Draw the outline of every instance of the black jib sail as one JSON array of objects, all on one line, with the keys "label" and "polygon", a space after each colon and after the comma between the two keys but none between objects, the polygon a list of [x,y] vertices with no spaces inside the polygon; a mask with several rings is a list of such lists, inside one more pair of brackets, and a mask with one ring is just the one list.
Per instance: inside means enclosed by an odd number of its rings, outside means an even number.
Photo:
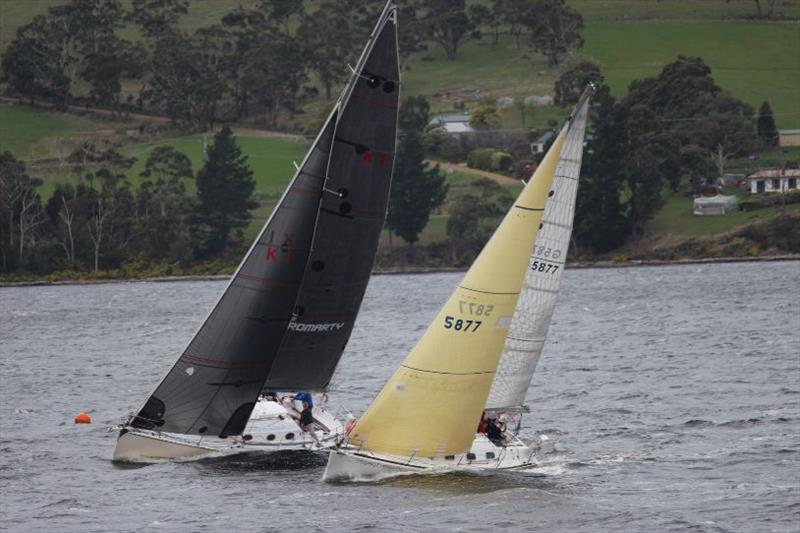
[{"label": "black jib sail", "polygon": [[394,155],[398,83],[395,9],[388,3],[347,87],[266,225],[237,270],[219,301],[183,354],[138,413],[130,420],[130,426],[184,434],[232,436],[242,433],[260,392],[266,385],[283,384],[278,390],[321,389],[328,383],[348,339],[366,286],[385,214]]}]

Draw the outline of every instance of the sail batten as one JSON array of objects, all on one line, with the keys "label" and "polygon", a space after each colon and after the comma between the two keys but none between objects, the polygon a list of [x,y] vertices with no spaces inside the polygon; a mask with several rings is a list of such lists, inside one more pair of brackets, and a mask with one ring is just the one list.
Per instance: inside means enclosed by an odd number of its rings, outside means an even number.
[{"label": "sail batten", "polygon": [[542,352],[558,294],[572,231],[588,109],[588,90],[580,100],[573,115],[569,132],[561,151],[553,182],[552,195],[546,205],[521,292],[489,396],[485,407],[492,410],[517,409],[522,407],[537,364]]}]

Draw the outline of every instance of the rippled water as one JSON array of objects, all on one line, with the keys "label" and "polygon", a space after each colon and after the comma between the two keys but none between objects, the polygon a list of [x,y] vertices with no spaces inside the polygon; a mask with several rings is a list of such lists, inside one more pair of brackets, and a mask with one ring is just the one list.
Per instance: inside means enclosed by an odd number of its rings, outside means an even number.
[{"label": "rippled water", "polygon": [[[553,531],[798,531],[800,511],[800,262],[783,262],[605,269],[569,270],[544,355],[527,398],[533,411],[526,417],[524,434],[545,433],[556,445],[532,473],[401,478],[375,485],[320,483],[325,458],[298,454],[210,459],[198,462],[122,467],[110,463],[115,434],[106,431],[143,400],[183,348],[223,286],[222,282],[133,283],[0,289],[0,527],[16,531],[119,531],[415,530],[539,529]],[[374,277],[338,375],[330,403],[361,411],[417,339],[459,279],[459,273]],[[91,426],[73,425],[72,417],[85,409],[95,418]]]}]

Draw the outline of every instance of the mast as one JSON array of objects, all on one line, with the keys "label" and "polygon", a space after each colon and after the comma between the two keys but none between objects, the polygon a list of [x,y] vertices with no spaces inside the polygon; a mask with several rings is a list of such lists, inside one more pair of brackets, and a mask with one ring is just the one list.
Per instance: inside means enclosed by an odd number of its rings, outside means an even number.
[{"label": "mast", "polygon": [[350,436],[352,444],[367,450],[402,456],[422,455],[431,457],[464,452],[470,446],[488,394],[522,285],[524,274],[553,180],[557,161],[567,133],[565,125],[531,179],[437,317],[355,426]]},{"label": "mast", "polygon": [[573,224],[590,96],[593,89],[587,87],[570,117],[571,124],[558,163],[552,188],[553,194],[548,200],[542,219],[542,226],[537,236],[517,306],[490,393],[485,408],[491,410],[518,410],[523,408],[527,391],[531,383],[536,366],[541,355],[558,296],[569,246]]},{"label": "mast", "polygon": [[[238,434],[244,429],[256,400],[273,368],[281,369],[289,357],[279,358],[284,339],[291,332],[313,333],[305,328],[291,327],[305,313],[300,295],[310,287],[326,289],[327,272],[340,272],[351,267],[359,274],[371,268],[375,250],[369,246],[373,239],[377,245],[376,225],[382,225],[392,168],[397,110],[397,76],[393,87],[394,101],[388,105],[391,133],[380,137],[381,144],[365,150],[360,138],[353,135],[348,158],[340,155],[344,143],[340,130],[350,134],[355,126],[371,132],[386,125],[369,124],[366,118],[342,117],[342,109],[362,87],[374,85],[373,77],[365,78],[358,70],[351,79],[275,209],[216,304],[178,360],[129,424],[135,427],[187,434],[228,436]],[[325,226],[340,226],[322,217],[321,212],[356,222],[337,239],[326,234]],[[385,155],[379,158],[383,170],[373,183],[368,179],[377,173],[364,162],[364,153],[375,155],[379,148]],[[363,217],[352,208],[356,201],[365,208],[377,199],[379,205],[367,224],[361,221]],[[385,28],[387,20],[396,18],[393,4],[388,2],[376,28]],[[354,316],[363,295],[362,290],[342,305]],[[372,37],[365,48],[359,64],[368,65],[376,40]],[[346,200],[356,179],[369,183],[367,194],[356,188],[351,201]],[[318,255],[327,249],[325,242],[339,247],[338,253],[324,258]],[[340,351],[334,353],[336,361],[325,365],[325,372],[333,373]],[[339,336],[346,341],[352,327],[351,322]],[[330,347],[324,344],[313,354],[318,356]],[[391,36],[396,56],[396,33],[393,29]],[[305,336],[297,344],[313,345]],[[366,253],[357,252],[366,242]],[[318,279],[312,282],[307,279],[316,275]]]}]

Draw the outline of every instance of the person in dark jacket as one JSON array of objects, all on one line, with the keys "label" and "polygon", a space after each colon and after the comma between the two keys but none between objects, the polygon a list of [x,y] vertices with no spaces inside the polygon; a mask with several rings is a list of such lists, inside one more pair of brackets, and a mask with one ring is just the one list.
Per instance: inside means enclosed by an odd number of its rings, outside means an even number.
[{"label": "person in dark jacket", "polygon": [[310,433],[315,443],[319,444],[319,440],[315,433],[313,428],[314,420],[311,405],[310,407],[309,403],[304,401],[303,404],[303,408],[300,414],[299,425],[302,431]]},{"label": "person in dark jacket", "polygon": [[504,432],[504,428],[497,422],[495,418],[489,418],[486,422],[486,434],[488,439],[495,445],[504,447],[506,445],[505,440]]}]

